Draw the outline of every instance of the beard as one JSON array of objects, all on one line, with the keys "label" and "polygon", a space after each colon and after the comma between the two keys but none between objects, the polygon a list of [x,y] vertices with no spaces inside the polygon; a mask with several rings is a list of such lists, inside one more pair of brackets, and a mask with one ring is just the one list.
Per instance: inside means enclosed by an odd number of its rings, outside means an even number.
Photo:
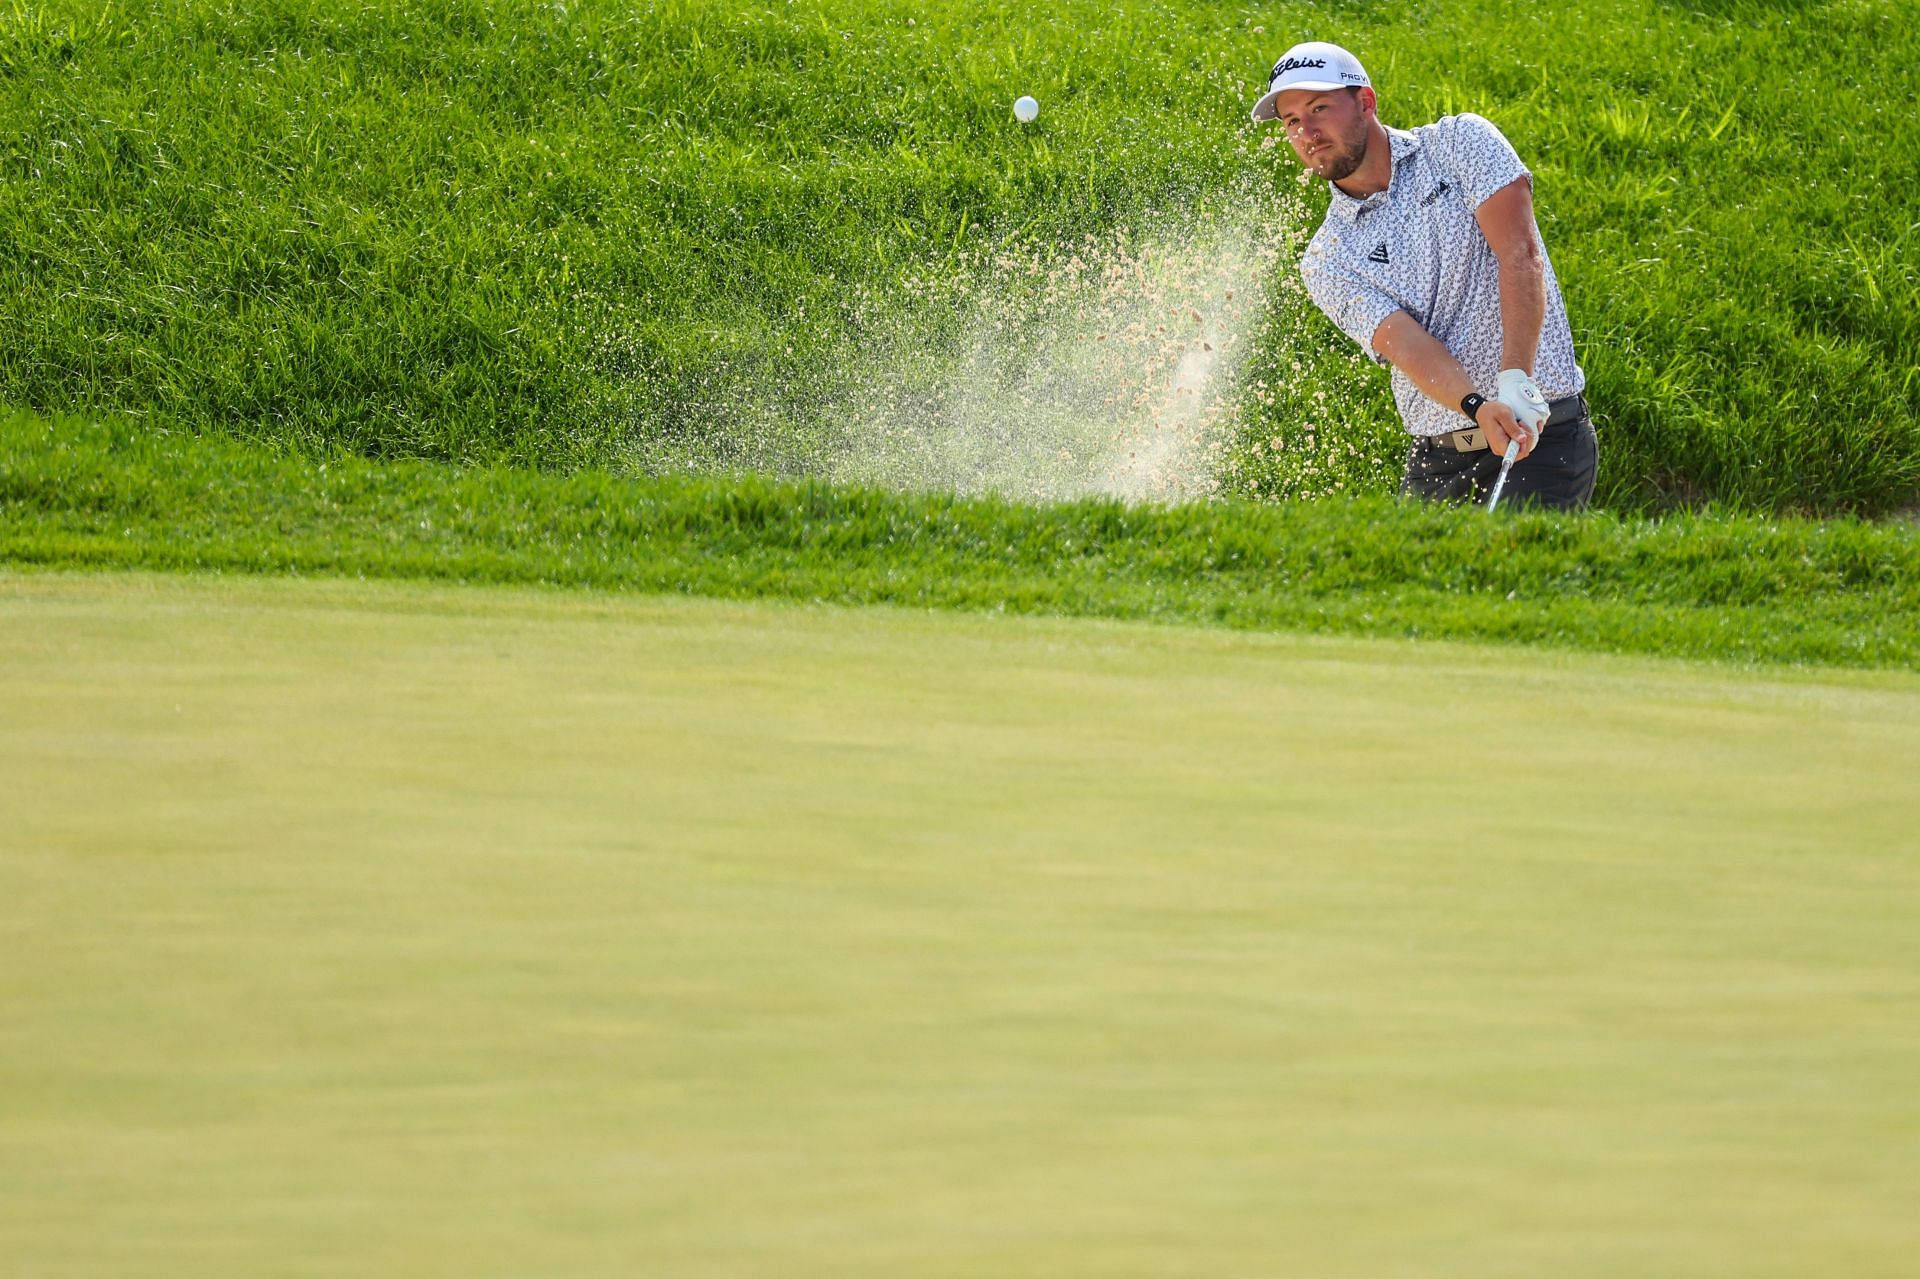
[{"label": "beard", "polygon": [[1369,140],[1364,126],[1356,138],[1342,146],[1333,149],[1320,171],[1321,175],[1330,182],[1338,182],[1350,176],[1361,164],[1365,158]]}]

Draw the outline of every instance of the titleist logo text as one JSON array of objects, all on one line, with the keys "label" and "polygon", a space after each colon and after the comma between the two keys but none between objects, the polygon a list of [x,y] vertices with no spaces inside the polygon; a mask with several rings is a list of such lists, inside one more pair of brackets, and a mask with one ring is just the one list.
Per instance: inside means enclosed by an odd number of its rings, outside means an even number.
[{"label": "titleist logo text", "polygon": [[1306,68],[1324,68],[1326,64],[1326,59],[1305,59],[1283,58],[1280,62],[1276,63],[1270,75],[1270,79],[1277,78],[1287,71]]}]

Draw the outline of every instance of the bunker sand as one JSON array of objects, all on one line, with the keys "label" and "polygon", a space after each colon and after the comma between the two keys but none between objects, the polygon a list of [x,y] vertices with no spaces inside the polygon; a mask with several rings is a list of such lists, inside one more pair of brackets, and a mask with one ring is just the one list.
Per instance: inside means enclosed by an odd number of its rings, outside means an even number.
[{"label": "bunker sand", "polygon": [[1766,673],[1457,646],[1316,640],[1137,626],[359,583],[0,573],[0,1255],[26,1274],[863,1276],[1896,1274],[1909,1265],[1920,1182],[1920,926],[1920,678]]}]

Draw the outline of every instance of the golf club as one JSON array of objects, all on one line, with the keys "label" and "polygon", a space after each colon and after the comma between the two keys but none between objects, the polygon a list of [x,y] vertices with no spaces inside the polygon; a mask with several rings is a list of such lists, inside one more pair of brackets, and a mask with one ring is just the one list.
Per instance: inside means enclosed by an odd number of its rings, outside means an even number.
[{"label": "golf club", "polygon": [[1519,439],[1510,440],[1503,456],[1502,464],[1488,501],[1487,508],[1490,513],[1496,508],[1509,473],[1518,455]]}]

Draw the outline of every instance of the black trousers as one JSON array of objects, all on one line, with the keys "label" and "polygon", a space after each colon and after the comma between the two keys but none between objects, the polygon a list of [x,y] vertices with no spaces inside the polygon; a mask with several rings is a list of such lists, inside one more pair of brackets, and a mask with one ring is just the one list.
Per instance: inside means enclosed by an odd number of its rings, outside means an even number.
[{"label": "black trousers", "polygon": [[[1516,462],[1503,489],[1501,506],[1578,511],[1586,506],[1595,488],[1598,454],[1597,438],[1583,397],[1569,397],[1578,403],[1557,402],[1538,444],[1529,456]],[[1484,502],[1498,474],[1502,455],[1486,448],[1463,454],[1447,444],[1416,438],[1410,445],[1401,491],[1403,495],[1444,502]]]}]

